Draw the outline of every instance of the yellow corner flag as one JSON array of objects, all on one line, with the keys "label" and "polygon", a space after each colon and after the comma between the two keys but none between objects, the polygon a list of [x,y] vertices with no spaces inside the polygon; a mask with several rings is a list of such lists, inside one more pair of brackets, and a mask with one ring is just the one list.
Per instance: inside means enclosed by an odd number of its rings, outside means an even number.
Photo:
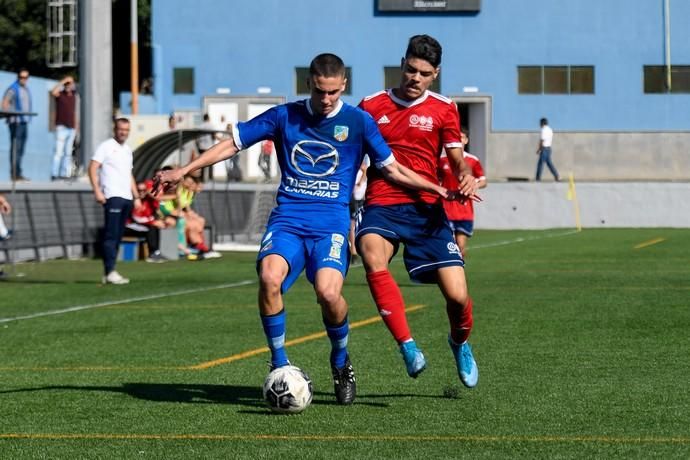
[{"label": "yellow corner flag", "polygon": [[573,201],[573,204],[575,216],[575,220],[577,231],[581,231],[582,227],[581,226],[579,205],[577,199],[574,177],[572,171],[569,175],[569,184],[567,193],[566,197],[568,201]]}]

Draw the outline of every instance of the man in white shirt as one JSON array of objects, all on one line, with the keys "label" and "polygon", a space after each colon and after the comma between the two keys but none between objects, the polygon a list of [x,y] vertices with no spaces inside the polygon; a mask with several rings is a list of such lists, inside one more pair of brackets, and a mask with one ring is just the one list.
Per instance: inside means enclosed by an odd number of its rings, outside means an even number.
[{"label": "man in white shirt", "polygon": [[551,160],[551,149],[553,137],[553,132],[548,124],[548,120],[545,118],[540,118],[540,124],[541,128],[539,145],[536,153],[539,157],[537,165],[536,177],[536,181],[540,181],[544,163],[545,163],[553,175],[556,182],[560,181],[560,177],[557,170]]},{"label": "man in white shirt", "polygon": [[136,183],[132,174],[133,160],[133,154],[131,148],[125,144],[130,130],[130,121],[125,118],[120,118],[115,121],[114,136],[100,144],[93,156],[88,169],[89,176],[96,201],[104,206],[105,220],[103,242],[103,255],[104,271],[103,284],[129,284],[129,279],[122,277],[115,269],[119,246],[124,230],[126,221],[132,210],[133,205],[137,207],[141,206],[136,187]]}]

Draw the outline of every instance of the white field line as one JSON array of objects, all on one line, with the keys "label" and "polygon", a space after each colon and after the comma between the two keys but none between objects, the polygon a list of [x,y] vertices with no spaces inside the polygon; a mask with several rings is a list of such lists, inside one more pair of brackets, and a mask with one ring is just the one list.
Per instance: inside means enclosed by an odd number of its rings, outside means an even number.
[{"label": "white field line", "polygon": [[27,315],[7,318],[0,318],[0,323],[5,323],[22,320],[32,319],[41,317],[50,316],[79,311],[116,305],[151,300],[180,295],[191,294],[213,290],[232,288],[255,284],[257,280],[245,280],[239,282],[201,288],[190,289],[130,298],[113,301],[82,305],[75,306],[62,309],[39,312]]},{"label": "white field line", "polygon": [[499,241],[482,245],[472,245],[468,247],[469,250],[473,250],[480,249],[489,248],[508,245],[518,243],[527,242],[544,239],[555,237],[565,236],[575,234],[579,232],[578,230],[575,229],[562,232],[560,232],[523,238],[521,237],[510,240]]},{"label": "white field line", "polygon": [[[203,288],[199,288],[131,298],[113,301],[69,307],[64,309],[39,312],[28,315],[6,318],[0,318],[0,324],[16,321],[63,314],[72,312],[104,307],[121,304],[152,300],[162,298],[195,293],[213,290],[238,287],[256,283],[256,280],[246,280],[241,282],[220,285]],[[508,245],[554,237],[570,235],[579,232],[576,230],[568,230],[568,231],[530,237],[507,240],[481,245],[473,245],[469,248],[474,250]],[[361,264],[351,265],[351,268],[362,268]]]}]

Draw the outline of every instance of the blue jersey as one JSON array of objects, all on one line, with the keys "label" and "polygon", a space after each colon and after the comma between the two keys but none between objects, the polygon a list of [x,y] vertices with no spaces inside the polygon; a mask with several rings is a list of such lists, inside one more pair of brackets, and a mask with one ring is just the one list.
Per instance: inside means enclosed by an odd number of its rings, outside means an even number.
[{"label": "blue jersey", "polygon": [[313,114],[308,100],[275,106],[247,122],[239,122],[234,133],[234,140],[240,150],[261,141],[270,139],[274,142],[277,158],[281,171],[281,181],[277,195],[277,208],[273,211],[269,224],[281,223],[308,236],[325,232],[348,232],[349,218],[348,206],[357,174],[365,153],[369,154],[373,164],[380,168],[394,161],[394,157],[370,115],[360,109],[341,102],[335,110],[326,116]]}]

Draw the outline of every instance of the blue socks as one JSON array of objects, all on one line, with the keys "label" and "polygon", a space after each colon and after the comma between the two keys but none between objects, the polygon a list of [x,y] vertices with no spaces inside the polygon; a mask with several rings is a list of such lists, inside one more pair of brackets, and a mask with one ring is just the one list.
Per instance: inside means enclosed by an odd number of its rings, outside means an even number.
[{"label": "blue socks", "polygon": [[[289,364],[288,358],[285,348],[286,324],[286,314],[284,309],[277,314],[268,316],[260,315],[262,324],[267,341],[268,346],[271,352],[271,367],[276,368],[281,367]],[[349,325],[347,317],[342,323],[334,326],[324,322],[327,334],[331,342],[332,347],[330,357],[330,362],[332,366],[338,369],[342,369],[346,364],[348,357],[347,347],[349,334]]]},{"label": "blue socks", "polygon": [[267,316],[261,315],[261,320],[266,337],[268,346],[271,352],[271,364],[272,368],[278,368],[289,364],[285,348],[286,315],[284,309],[277,314]]},{"label": "blue socks", "polygon": [[349,332],[349,326],[348,319],[347,316],[341,324],[334,326],[329,324],[324,320],[327,334],[331,342],[332,347],[331,351],[330,360],[331,365],[337,369],[341,369],[345,366],[348,356],[347,348]]}]

